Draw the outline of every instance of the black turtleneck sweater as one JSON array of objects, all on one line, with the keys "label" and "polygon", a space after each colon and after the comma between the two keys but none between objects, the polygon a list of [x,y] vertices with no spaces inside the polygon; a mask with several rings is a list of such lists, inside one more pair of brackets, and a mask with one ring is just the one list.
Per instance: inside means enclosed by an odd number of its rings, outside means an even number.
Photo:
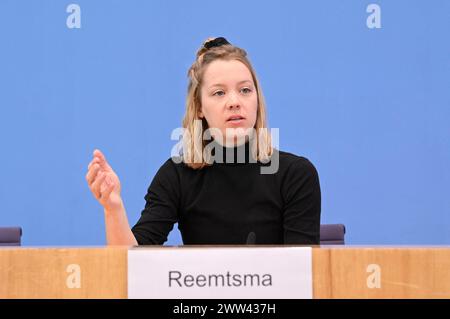
[{"label": "black turtleneck sweater", "polygon": [[[169,233],[177,222],[185,245],[203,244],[215,245],[228,244],[289,244],[310,245],[319,244],[321,201],[321,195],[318,175],[316,169],[308,159],[285,152],[275,150],[274,156],[279,155],[279,168],[275,174],[261,174],[261,168],[273,163],[250,162],[248,154],[243,162],[237,163],[236,156],[243,146],[248,151],[249,143],[233,149],[222,147],[224,160],[198,170],[191,169],[183,163],[176,163],[170,158],[161,166],[150,185],[145,197],[146,203],[139,220],[132,230],[139,245],[164,244]],[[230,153],[231,149],[234,153],[234,160]]]}]

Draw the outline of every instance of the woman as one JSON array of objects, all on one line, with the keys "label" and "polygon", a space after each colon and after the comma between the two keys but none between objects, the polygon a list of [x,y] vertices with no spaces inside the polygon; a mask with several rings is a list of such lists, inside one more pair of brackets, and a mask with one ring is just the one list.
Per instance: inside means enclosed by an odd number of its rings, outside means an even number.
[{"label": "woman", "polygon": [[267,131],[265,105],[260,85],[245,51],[230,44],[225,38],[216,38],[205,41],[188,73],[189,81],[185,116],[183,122],[184,133],[182,141],[183,150],[179,157],[170,158],[161,167],[155,176],[145,197],[146,205],[137,224],[131,229],[128,222],[125,208],[120,195],[121,188],[119,179],[100,151],[95,150],[86,178],[92,193],[104,208],[107,239],[109,245],[140,245],[163,244],[177,221],[184,244],[319,244],[321,198],[318,174],[312,163],[305,158],[274,149],[271,144],[271,138]]}]

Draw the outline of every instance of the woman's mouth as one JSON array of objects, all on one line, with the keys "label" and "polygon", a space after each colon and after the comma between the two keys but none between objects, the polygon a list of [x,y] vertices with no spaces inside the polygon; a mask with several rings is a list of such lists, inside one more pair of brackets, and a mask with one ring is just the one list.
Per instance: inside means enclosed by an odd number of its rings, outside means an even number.
[{"label": "woman's mouth", "polygon": [[245,118],[239,115],[233,115],[235,116],[230,116],[227,120],[228,123],[237,124],[239,124],[243,122]]}]

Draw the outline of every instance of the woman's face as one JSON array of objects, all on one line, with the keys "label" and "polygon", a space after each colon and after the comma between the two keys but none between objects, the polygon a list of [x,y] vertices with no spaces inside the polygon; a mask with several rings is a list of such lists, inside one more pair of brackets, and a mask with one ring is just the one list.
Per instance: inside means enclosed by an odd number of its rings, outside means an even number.
[{"label": "woman's face", "polygon": [[[201,110],[199,114],[200,118],[205,118],[208,124],[209,128],[218,128],[226,140],[226,144],[235,143],[246,129],[251,129],[255,126],[257,114],[258,101],[257,94],[251,73],[247,67],[242,62],[235,60],[215,60],[206,67],[203,77],[203,82],[201,88]],[[240,128],[244,130],[232,130]]]}]

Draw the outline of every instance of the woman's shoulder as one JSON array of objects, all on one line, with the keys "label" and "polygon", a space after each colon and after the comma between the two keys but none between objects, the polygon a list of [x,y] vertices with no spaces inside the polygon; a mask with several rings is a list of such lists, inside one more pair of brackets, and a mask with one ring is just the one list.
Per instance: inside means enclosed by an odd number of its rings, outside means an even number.
[{"label": "woman's shoulder", "polygon": [[315,166],[307,157],[280,150],[275,150],[275,155],[278,152],[280,169],[286,172],[294,172],[292,171],[308,173],[317,174],[317,170]]},{"label": "woman's shoulder", "polygon": [[183,162],[182,157],[178,156],[173,156],[175,157],[170,157],[163,163],[159,169],[159,172],[165,172],[166,174],[177,175],[183,175],[198,171],[191,168]]},{"label": "woman's shoulder", "polygon": [[162,164],[157,171],[154,178],[156,180],[165,179],[163,180],[175,181],[179,179],[179,171],[182,165],[178,163],[176,159],[170,158],[163,162]]}]

